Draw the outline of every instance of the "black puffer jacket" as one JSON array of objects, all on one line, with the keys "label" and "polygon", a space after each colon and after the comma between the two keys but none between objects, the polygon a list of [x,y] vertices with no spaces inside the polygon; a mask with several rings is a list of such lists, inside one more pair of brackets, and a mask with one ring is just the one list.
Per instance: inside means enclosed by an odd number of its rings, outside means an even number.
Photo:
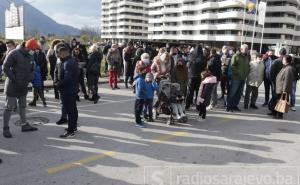
[{"label": "black puffer jacket", "polygon": [[193,52],[189,61],[187,65],[189,74],[189,78],[200,78],[201,76],[201,72],[205,70],[206,64],[206,62],[203,56],[203,50],[201,46],[199,45],[198,45]]},{"label": "black puffer jacket", "polygon": [[28,90],[28,84],[32,81],[33,77],[34,65],[34,59],[24,48],[20,48],[12,51],[10,53],[6,58],[3,65],[3,70],[7,77],[5,83],[5,93],[7,96],[14,97],[19,97],[24,96],[27,94]]},{"label": "black puffer jacket", "polygon": [[217,77],[217,80],[220,81],[222,72],[222,65],[220,56],[218,54],[214,54],[216,55],[211,56],[208,62],[207,66],[208,70],[210,70],[212,72],[213,76]]}]

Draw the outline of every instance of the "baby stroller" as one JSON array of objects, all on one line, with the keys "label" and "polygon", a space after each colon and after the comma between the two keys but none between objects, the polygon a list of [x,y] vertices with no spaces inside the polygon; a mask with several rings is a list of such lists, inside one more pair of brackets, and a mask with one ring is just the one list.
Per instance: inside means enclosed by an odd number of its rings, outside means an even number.
[{"label": "baby stroller", "polygon": [[[161,80],[160,83],[158,92],[157,97],[158,95],[158,99],[154,106],[153,113],[155,121],[157,119],[158,119],[160,114],[164,114],[168,116],[166,124],[170,125],[175,123],[174,115],[174,111],[173,111],[171,98],[173,94],[171,93],[176,93],[177,91],[172,90],[175,88],[179,90],[180,92],[180,85],[175,83],[171,83],[171,81],[169,80]],[[188,121],[186,116],[181,119],[177,120],[178,122],[185,123]]]}]

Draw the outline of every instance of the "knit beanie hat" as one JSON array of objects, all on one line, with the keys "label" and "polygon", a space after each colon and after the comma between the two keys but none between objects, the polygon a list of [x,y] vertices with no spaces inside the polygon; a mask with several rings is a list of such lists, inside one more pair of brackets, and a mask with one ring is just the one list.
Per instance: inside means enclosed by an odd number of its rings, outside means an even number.
[{"label": "knit beanie hat", "polygon": [[34,50],[39,48],[39,46],[38,41],[34,38],[33,38],[29,40],[25,43],[25,47],[31,50]]}]

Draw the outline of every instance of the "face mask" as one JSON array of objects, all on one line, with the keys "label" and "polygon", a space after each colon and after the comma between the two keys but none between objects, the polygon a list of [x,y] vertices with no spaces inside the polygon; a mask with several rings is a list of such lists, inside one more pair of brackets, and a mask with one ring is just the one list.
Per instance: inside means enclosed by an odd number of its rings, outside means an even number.
[{"label": "face mask", "polygon": [[28,52],[32,57],[34,55],[35,51],[31,50]]},{"label": "face mask", "polygon": [[149,65],[150,64],[150,60],[149,59],[145,59],[143,60],[146,65]]}]

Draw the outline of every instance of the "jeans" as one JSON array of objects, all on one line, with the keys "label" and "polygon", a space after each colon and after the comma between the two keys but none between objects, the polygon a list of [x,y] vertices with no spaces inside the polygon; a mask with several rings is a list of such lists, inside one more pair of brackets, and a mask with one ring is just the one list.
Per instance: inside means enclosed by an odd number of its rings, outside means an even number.
[{"label": "jeans", "polygon": [[264,83],[265,93],[265,103],[268,103],[270,99],[269,100],[270,93],[270,89],[272,93],[272,84],[270,80],[268,79],[264,79]]},{"label": "jeans", "polygon": [[212,93],[211,96],[211,101],[210,105],[213,107],[215,107],[217,105],[218,101],[217,89],[219,82],[219,80],[213,87]]},{"label": "jeans", "polygon": [[227,97],[227,107],[229,108],[233,108],[237,107],[240,102],[243,92],[243,91],[245,84],[245,80],[232,80],[231,83],[230,89],[229,93]]},{"label": "jeans", "polygon": [[144,116],[146,116],[146,115],[150,117],[148,118],[153,118],[153,110],[152,112],[153,106],[153,99],[146,99],[144,103]]},{"label": "jeans", "polygon": [[87,95],[87,93],[84,79],[85,73],[84,75],[84,70],[83,69],[79,69],[79,80],[78,78],[79,82],[79,85],[83,94],[86,95]]},{"label": "jeans", "polygon": [[3,128],[7,128],[9,127],[9,123],[11,115],[11,113],[17,109],[17,102],[19,106],[19,113],[22,125],[23,124],[27,122],[26,117],[26,95],[25,95],[21,97],[6,97],[6,100],[4,108],[3,119]]},{"label": "jeans", "polygon": [[247,105],[248,107],[249,103],[250,96],[251,94],[251,100],[250,104],[253,105],[255,105],[258,97],[258,87],[247,85],[246,87],[246,91],[244,101],[244,105]]},{"label": "jeans", "polygon": [[35,104],[38,98],[39,97],[40,97],[43,103],[47,103],[46,102],[44,95],[44,87],[40,86],[41,87],[33,87],[33,98],[32,103],[33,103]]},{"label": "jeans", "polygon": [[294,107],[295,106],[296,98],[296,93],[297,85],[297,81],[293,81],[292,90],[290,97],[290,103],[291,107]]},{"label": "jeans", "polygon": [[93,95],[93,96],[98,95],[98,85],[99,75],[89,74],[87,77],[87,81],[89,93]]},{"label": "jeans", "polygon": [[196,96],[197,98],[199,89],[200,85],[200,81],[201,82],[200,78],[190,78],[188,82],[187,91],[186,104],[186,108],[189,108],[190,106],[193,102],[194,94],[196,90]]},{"label": "jeans", "polygon": [[143,109],[144,103],[144,99],[136,99],[135,102],[135,118],[136,124],[142,124],[141,116]]},{"label": "jeans", "polygon": [[171,105],[174,112],[176,116],[184,116],[184,113],[183,108],[181,103],[172,103]]},{"label": "jeans", "polygon": [[75,92],[72,96],[72,94],[61,94],[62,110],[62,118],[64,118],[68,117],[68,130],[69,132],[73,132],[77,127],[78,113],[78,111],[76,103],[76,96]]}]

